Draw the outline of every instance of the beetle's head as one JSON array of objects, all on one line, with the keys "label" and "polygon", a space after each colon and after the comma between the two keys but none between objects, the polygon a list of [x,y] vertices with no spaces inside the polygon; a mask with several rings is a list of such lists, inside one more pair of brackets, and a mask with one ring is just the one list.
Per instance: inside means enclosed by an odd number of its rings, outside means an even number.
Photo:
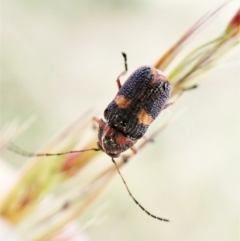
[{"label": "beetle's head", "polygon": [[131,146],[135,144],[137,140],[130,139],[130,138],[125,136],[120,132],[116,129],[109,126],[107,122],[106,122],[102,120],[101,121],[99,125],[98,139],[98,143],[97,144],[99,149],[100,149],[107,154],[112,157],[117,157],[123,152],[130,148]]}]

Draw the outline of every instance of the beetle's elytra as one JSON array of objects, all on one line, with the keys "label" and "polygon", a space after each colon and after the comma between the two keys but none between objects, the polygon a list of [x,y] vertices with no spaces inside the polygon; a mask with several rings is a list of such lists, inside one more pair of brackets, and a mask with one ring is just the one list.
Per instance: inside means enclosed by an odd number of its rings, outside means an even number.
[{"label": "beetle's elytra", "polygon": [[126,81],[123,86],[119,86],[120,88],[116,96],[113,100],[107,107],[104,112],[104,116],[105,120],[99,120],[98,147],[107,154],[112,157],[116,157],[128,149],[135,144],[137,140],[143,136],[154,119],[158,116],[162,109],[164,109],[171,93],[171,85],[168,80],[161,71],[149,66],[144,66],[137,69]]}]

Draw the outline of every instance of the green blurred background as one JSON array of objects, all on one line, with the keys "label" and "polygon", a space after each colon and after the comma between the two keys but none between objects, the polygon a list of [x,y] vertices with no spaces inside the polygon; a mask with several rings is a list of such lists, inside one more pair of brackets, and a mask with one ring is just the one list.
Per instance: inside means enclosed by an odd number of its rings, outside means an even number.
[{"label": "green blurred background", "polygon": [[[60,129],[74,120],[90,108],[94,108],[100,115],[117,92],[116,78],[123,69],[123,59],[119,52],[124,51],[128,54],[129,74],[141,65],[154,63],[193,23],[218,2],[213,0],[203,1],[186,0],[182,1],[133,0],[79,1],[22,1],[2,0],[1,22],[1,128],[14,119],[24,122],[33,116],[37,119],[16,142],[25,149],[32,151],[37,149]],[[239,101],[239,50],[235,49],[222,64],[201,81],[199,88],[185,93],[177,103],[162,115],[182,112],[181,116],[160,135],[154,144],[147,147],[136,156],[123,171],[125,177],[134,195],[151,212],[162,217],[170,219],[171,223],[161,223],[145,215],[131,200],[118,177],[113,180],[104,194],[79,222],[86,223],[91,217],[100,212],[100,219],[84,231],[90,240],[133,241],[149,240],[208,241],[216,240],[221,241],[239,241],[239,138],[240,134]],[[197,46],[201,42],[210,40],[220,34],[237,9],[238,3],[233,1],[214,22],[213,26],[201,32],[192,42],[189,47]],[[9,153],[5,158],[18,169],[26,159]],[[152,130],[158,126],[159,122],[153,124]],[[111,161],[106,155],[105,162]]]}]

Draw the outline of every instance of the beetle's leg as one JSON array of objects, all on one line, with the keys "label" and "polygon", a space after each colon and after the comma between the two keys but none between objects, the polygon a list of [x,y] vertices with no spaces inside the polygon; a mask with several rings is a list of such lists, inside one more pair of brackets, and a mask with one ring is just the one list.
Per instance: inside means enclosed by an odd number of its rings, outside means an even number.
[{"label": "beetle's leg", "polygon": [[130,148],[132,152],[131,154],[127,155],[123,155],[123,161],[125,162],[129,161],[127,160],[137,154],[138,151],[142,149],[145,145],[151,142],[153,142],[153,140],[152,136],[148,137],[144,136],[141,138],[144,138],[144,140],[138,147],[134,146],[130,147]]},{"label": "beetle's leg", "polygon": [[99,125],[101,123],[101,119],[99,119],[95,117],[93,117],[92,120],[93,122]]},{"label": "beetle's leg", "polygon": [[198,87],[197,85],[194,85],[188,88],[182,89],[182,90],[175,100],[172,102],[166,103],[163,108],[164,109],[165,109],[172,105],[177,101],[184,91],[186,91],[194,89]]},{"label": "beetle's leg", "polygon": [[123,155],[122,158],[124,163],[127,163],[129,158],[130,158],[136,154],[137,154],[137,149],[132,146],[131,148],[130,146],[130,148],[132,152],[132,153],[127,155]]},{"label": "beetle's leg", "polygon": [[93,129],[96,129],[98,125],[99,126],[102,122],[101,119],[96,118],[98,117],[93,117],[92,119],[93,125]]},{"label": "beetle's leg", "polygon": [[122,86],[120,81],[120,77],[125,74],[123,73],[119,75],[116,81],[117,83],[118,89],[120,90]]},{"label": "beetle's leg", "polygon": [[[163,110],[174,104],[176,102],[169,102],[171,103],[166,103],[163,108]],[[160,113],[159,112],[159,114],[160,114]]]},{"label": "beetle's leg", "polygon": [[124,60],[124,62],[125,70],[118,76],[116,80],[118,88],[119,89],[121,89],[122,85],[121,86],[120,78],[127,73],[128,68],[127,63],[127,56],[123,51],[122,53]]}]

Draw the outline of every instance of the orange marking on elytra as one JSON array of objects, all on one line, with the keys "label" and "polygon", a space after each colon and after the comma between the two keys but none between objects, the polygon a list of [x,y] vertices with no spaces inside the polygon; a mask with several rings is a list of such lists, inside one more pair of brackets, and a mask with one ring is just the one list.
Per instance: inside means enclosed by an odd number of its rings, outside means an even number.
[{"label": "orange marking on elytra", "polygon": [[153,120],[153,118],[143,109],[141,109],[138,114],[137,117],[138,115],[138,120],[140,124],[149,125],[150,125]]},{"label": "orange marking on elytra", "polygon": [[132,100],[126,98],[122,95],[117,95],[114,100],[120,109],[121,108],[126,108],[131,104]]}]

